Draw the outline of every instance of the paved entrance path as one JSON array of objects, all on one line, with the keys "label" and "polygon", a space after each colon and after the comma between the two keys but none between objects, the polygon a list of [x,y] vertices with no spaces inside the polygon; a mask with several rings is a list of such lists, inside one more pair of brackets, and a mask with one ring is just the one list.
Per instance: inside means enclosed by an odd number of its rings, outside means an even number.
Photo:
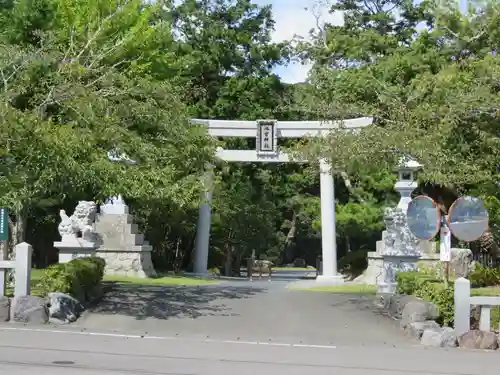
[{"label": "paved entrance path", "polygon": [[104,331],[111,330],[115,332],[177,337],[264,342],[298,343],[313,345],[331,345],[398,346],[416,344],[404,337],[391,320],[377,313],[369,296],[296,291],[286,289],[287,281],[256,281],[252,283],[245,281],[233,281],[207,286],[175,287],[119,285],[109,292],[100,304],[85,314],[74,326],[90,330]]}]

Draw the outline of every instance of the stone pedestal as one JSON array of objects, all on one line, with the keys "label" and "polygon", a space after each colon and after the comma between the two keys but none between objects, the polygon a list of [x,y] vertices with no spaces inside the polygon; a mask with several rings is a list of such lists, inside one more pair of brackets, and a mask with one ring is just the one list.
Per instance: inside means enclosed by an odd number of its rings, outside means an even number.
[{"label": "stone pedestal", "polygon": [[[357,282],[372,285],[377,285],[383,282],[384,256],[379,252],[375,251],[373,252],[368,252],[367,256],[368,260],[368,266],[364,273],[355,280]],[[423,266],[427,268],[435,268],[439,261],[439,253],[424,252],[416,261]],[[415,258],[411,257],[405,260],[415,262]],[[404,257],[401,257],[402,262],[405,262]],[[429,243],[435,246],[434,242]],[[385,288],[385,284],[382,288],[381,289]],[[391,258],[389,255],[388,260]]]},{"label": "stone pedestal", "polygon": [[105,275],[114,275],[145,278],[157,276],[151,258],[152,246],[144,240],[144,236],[138,233],[138,229],[137,225],[133,223],[133,216],[129,214],[128,207],[121,201],[110,201],[101,207],[101,213],[96,217],[95,230],[98,236],[99,246],[95,254],[106,261]]},{"label": "stone pedestal", "polygon": [[72,238],[74,239],[58,242],[54,242],[54,247],[59,250],[59,263],[66,263],[74,259],[84,257],[95,255],[95,252],[98,246],[94,243],[86,241],[80,238]]},{"label": "stone pedestal", "polygon": [[394,294],[397,290],[396,274],[399,272],[416,271],[418,270],[417,260],[420,258],[413,256],[406,256],[398,254],[399,255],[383,255],[383,259],[381,273],[380,277],[377,281],[377,293],[382,294]]}]

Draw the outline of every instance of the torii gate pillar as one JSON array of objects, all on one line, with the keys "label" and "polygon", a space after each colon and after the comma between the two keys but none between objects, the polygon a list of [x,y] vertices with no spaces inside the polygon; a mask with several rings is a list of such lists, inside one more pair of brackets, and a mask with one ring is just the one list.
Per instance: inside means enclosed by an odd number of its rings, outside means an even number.
[{"label": "torii gate pillar", "polygon": [[212,200],[214,173],[211,165],[205,173],[203,184],[206,189],[202,193],[196,230],[194,264],[194,274],[204,275],[208,273],[208,260],[210,240],[211,218],[211,202]]},{"label": "torii gate pillar", "polygon": [[321,214],[322,257],[322,274],[317,277],[316,281],[321,284],[326,284],[331,285],[342,284],[344,281],[343,276],[338,274],[337,263],[336,229],[335,208],[335,200],[334,179],[332,173],[331,166],[324,160],[320,160],[320,192]]}]

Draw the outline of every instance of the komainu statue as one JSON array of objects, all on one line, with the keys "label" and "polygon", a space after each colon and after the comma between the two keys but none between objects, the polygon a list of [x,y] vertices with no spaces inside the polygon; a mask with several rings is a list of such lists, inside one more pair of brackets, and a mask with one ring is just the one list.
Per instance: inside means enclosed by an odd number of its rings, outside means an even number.
[{"label": "komainu statue", "polygon": [[384,211],[384,218],[383,218],[386,228],[386,233],[384,237],[384,242],[385,248],[384,252],[387,256],[393,253],[402,254],[414,254],[418,249],[418,240],[411,232],[406,224],[406,215],[400,208],[386,208]]},{"label": "komainu statue", "polygon": [[92,201],[79,201],[79,202],[74,211],[72,216],[69,217],[64,210],[60,210],[61,222],[58,227],[59,232],[63,241],[73,241],[78,238],[81,238],[86,241],[91,242],[96,242],[96,236],[93,225],[94,223],[97,211],[97,205]]}]

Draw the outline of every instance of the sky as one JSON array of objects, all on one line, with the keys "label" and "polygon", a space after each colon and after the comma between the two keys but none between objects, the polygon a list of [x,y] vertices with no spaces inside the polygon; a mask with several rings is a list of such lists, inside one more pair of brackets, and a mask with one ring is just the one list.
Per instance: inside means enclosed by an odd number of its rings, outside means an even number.
[{"label": "sky", "polygon": [[[261,5],[272,5],[274,18],[276,22],[273,40],[278,42],[285,40],[291,40],[295,35],[299,35],[307,39],[310,29],[316,28],[316,21],[312,11],[313,5],[322,1],[314,0],[254,0],[254,3]],[[299,63],[293,63],[287,66],[275,69],[276,74],[278,74],[284,82],[291,83],[304,82],[311,66],[304,66]],[[323,23],[325,20],[336,25],[341,25],[343,21],[342,14],[336,14],[330,15],[325,7],[321,7],[321,17],[320,19]],[[326,3],[324,0],[321,2]]]}]

